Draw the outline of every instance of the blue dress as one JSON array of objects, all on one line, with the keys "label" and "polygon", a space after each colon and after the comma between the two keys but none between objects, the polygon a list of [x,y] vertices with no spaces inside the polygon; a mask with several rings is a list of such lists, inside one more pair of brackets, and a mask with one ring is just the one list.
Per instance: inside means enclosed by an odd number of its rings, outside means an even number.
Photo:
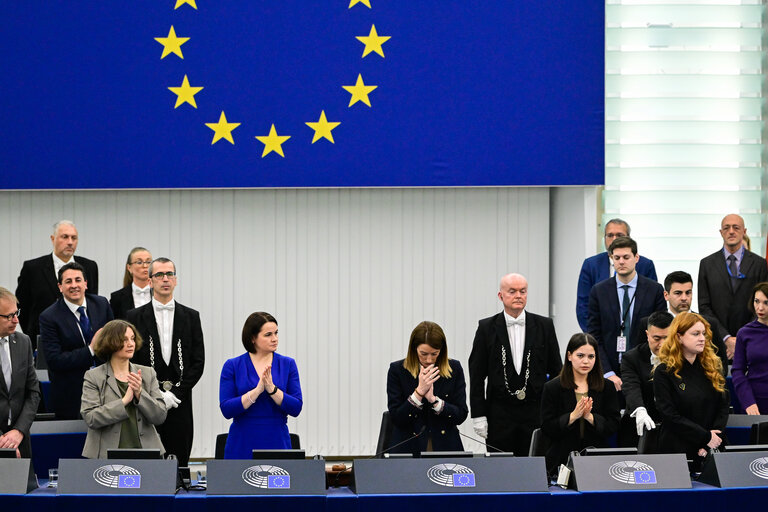
[{"label": "blue dress", "polygon": [[274,384],[283,391],[284,397],[281,405],[277,406],[266,392],[261,393],[254,404],[247,409],[242,406],[241,396],[256,387],[260,380],[250,358],[249,353],[227,360],[223,367],[220,380],[220,409],[225,418],[233,418],[225,448],[225,459],[251,459],[251,450],[256,449],[291,449],[289,432],[287,426],[287,415],[297,417],[303,407],[303,402],[298,371],[294,359],[274,353],[272,364],[272,379]]}]

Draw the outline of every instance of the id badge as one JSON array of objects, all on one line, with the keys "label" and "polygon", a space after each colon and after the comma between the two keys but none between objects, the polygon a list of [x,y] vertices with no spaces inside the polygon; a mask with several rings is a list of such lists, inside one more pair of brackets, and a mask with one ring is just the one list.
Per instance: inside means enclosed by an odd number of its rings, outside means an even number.
[{"label": "id badge", "polygon": [[617,339],[616,350],[621,353],[626,352],[627,348],[627,338],[624,336],[617,336]]}]

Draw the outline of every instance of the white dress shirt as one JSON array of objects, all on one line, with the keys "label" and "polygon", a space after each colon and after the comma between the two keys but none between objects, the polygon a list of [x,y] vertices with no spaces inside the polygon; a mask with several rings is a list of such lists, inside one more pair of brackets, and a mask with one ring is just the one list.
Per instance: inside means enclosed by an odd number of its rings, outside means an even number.
[{"label": "white dress shirt", "polygon": [[163,305],[154,298],[151,300],[156,320],[158,333],[160,337],[161,354],[166,365],[170,365],[170,361],[172,350],[172,341],[174,320],[175,304],[174,298],[168,304]]},{"label": "white dress shirt", "polygon": [[[510,345],[512,353],[513,364],[518,375],[521,373],[522,364],[525,342],[525,311],[523,310],[516,320],[504,311],[504,315],[507,326],[508,336],[510,341]],[[522,325],[516,322],[521,322],[524,324]]]},{"label": "white dress shirt", "polygon": [[54,268],[55,275],[58,282],[58,273],[61,268],[65,265],[74,261],[72,256],[67,262],[66,260],[66,262],[62,260],[55,255],[55,253],[52,253]]},{"label": "white dress shirt", "polygon": [[150,290],[151,288],[149,284],[143,288],[139,288],[135,283],[131,283],[132,295],[133,295],[134,307],[137,308],[143,306],[151,301],[151,297]]}]

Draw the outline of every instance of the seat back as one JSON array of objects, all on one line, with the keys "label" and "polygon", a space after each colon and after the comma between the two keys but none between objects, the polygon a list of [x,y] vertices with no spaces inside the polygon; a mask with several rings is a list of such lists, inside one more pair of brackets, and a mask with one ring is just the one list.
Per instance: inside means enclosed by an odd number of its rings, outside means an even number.
[{"label": "seat back", "polygon": [[768,422],[762,422],[760,423],[755,423],[751,425],[750,436],[750,445],[761,444],[768,444]]},{"label": "seat back", "polygon": [[654,454],[658,453],[658,446],[659,438],[660,424],[659,422],[653,430],[647,430],[644,426],[643,435],[639,436],[637,448],[637,454]]},{"label": "seat back", "polygon": [[545,456],[547,451],[551,445],[551,439],[545,434],[541,428],[538,428],[533,431],[528,456],[533,457],[540,457]]},{"label": "seat back", "polygon": [[379,434],[375,453],[381,458],[384,455],[381,453],[389,447],[392,433],[393,425],[391,421],[389,411],[384,411],[382,415]]},{"label": "seat back", "polygon": [[216,439],[215,450],[215,459],[224,459],[225,448],[228,435],[228,433],[222,433],[217,435]]}]

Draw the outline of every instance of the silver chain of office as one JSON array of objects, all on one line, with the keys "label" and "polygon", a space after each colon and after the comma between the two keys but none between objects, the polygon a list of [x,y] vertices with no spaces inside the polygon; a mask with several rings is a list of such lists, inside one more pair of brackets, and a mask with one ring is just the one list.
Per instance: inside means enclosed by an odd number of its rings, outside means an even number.
[{"label": "silver chain of office", "polygon": [[[164,391],[170,391],[174,386],[178,388],[183,377],[183,372],[184,368],[181,344],[181,340],[179,338],[177,341],[177,351],[179,363],[179,367],[180,373],[178,382],[174,383],[170,381],[163,381],[160,383]],[[154,344],[152,336],[150,334],[149,338],[149,342],[150,362],[152,368],[155,369]]]},{"label": "silver chain of office", "polygon": [[508,393],[521,401],[525,399],[526,395],[526,391],[530,373],[530,356],[531,352],[529,349],[526,356],[526,367],[524,384],[522,388],[515,391],[514,392],[510,389],[507,376],[507,362],[506,364],[507,357],[505,347],[503,344],[501,348],[503,372],[505,387]]}]

